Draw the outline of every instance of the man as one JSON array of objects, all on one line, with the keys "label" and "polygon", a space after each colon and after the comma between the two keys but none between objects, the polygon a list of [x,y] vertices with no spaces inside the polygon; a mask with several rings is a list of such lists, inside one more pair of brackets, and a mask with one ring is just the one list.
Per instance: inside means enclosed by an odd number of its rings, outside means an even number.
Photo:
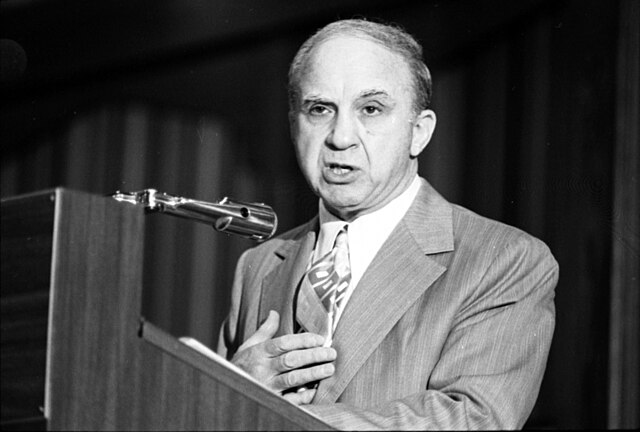
[{"label": "man", "polygon": [[302,45],[290,68],[290,121],[298,162],[311,188],[320,197],[318,218],[244,253],[238,263],[230,313],[221,333],[219,352],[274,390],[340,429],[406,429],[521,428],[533,408],[543,374],[554,326],[554,288],[557,281],[557,264],[544,244],[521,231],[487,219],[444,200],[425,180],[418,177],[418,156],[427,145],[435,128],[436,116],[429,108],[431,79],[418,43],[401,29],[360,20],[344,20],[327,25]]}]

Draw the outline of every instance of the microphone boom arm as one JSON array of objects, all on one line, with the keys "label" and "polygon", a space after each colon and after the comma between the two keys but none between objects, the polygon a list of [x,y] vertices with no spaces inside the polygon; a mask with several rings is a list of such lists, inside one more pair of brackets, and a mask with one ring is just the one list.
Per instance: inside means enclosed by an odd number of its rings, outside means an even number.
[{"label": "microphone boom arm", "polygon": [[118,191],[110,196],[116,200],[142,206],[148,212],[161,212],[211,225],[218,231],[238,235],[258,241],[265,241],[274,234],[277,228],[277,215],[270,206],[260,203],[248,203],[230,200],[228,196],[216,202],[207,202],[173,196],[165,193],[161,193],[154,189],[146,189],[135,192],[122,192]]}]

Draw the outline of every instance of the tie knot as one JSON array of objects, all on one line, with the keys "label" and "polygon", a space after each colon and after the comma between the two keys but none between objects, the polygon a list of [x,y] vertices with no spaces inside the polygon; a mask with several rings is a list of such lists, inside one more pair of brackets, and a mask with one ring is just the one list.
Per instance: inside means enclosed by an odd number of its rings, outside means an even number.
[{"label": "tie knot", "polygon": [[348,248],[347,226],[345,225],[338,233],[335,240],[335,245],[334,247],[339,249],[344,248]]}]

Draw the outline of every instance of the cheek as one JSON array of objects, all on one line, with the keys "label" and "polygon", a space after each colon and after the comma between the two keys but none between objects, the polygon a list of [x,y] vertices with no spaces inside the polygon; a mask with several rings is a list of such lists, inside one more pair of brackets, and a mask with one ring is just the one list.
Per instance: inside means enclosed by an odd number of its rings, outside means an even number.
[{"label": "cheek", "polygon": [[307,179],[312,180],[317,177],[319,172],[318,163],[319,158],[317,148],[312,143],[302,140],[298,140],[295,146],[299,167]]},{"label": "cheek", "polygon": [[391,165],[409,158],[412,139],[412,130],[406,123],[397,123],[400,121],[396,119],[392,126],[386,129],[385,133],[376,134],[377,153],[380,157],[378,158],[381,163],[385,163]]},{"label": "cheek", "polygon": [[295,146],[300,162],[305,165],[309,165],[317,162],[323,145],[324,145],[324,139],[318,128],[308,127],[300,127],[296,132]]},{"label": "cheek", "polygon": [[383,133],[372,133],[368,134],[368,138],[365,142],[365,147],[369,158],[372,164],[383,167],[386,165],[393,164],[393,161],[400,159],[405,152],[408,151],[408,144],[406,144],[406,138],[392,131],[386,131]]}]

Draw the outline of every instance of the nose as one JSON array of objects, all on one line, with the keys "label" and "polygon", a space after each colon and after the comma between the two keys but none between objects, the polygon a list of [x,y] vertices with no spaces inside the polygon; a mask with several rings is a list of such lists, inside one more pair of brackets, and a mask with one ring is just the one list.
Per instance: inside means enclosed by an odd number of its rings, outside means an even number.
[{"label": "nose", "polygon": [[345,150],[351,147],[358,145],[358,135],[356,119],[347,111],[341,111],[335,116],[332,128],[326,139],[326,143],[331,149],[338,150]]}]

